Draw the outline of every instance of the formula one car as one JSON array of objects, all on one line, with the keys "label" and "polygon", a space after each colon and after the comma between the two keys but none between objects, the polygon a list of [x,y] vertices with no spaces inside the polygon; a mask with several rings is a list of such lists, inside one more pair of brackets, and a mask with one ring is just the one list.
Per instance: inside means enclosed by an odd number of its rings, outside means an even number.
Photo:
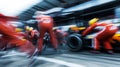
[{"label": "formula one car", "polygon": [[[86,36],[84,37],[81,36],[81,33],[87,28],[85,27],[79,27],[75,26],[77,27],[73,26],[75,27],[70,27],[68,33],[69,31],[69,35],[67,39],[67,45],[69,50],[74,52],[79,51],[84,48],[93,48],[92,45],[92,40],[96,34],[97,30],[95,30]],[[119,50],[120,50],[120,32],[118,31],[112,38],[110,41],[112,45],[114,48],[112,49]]]}]

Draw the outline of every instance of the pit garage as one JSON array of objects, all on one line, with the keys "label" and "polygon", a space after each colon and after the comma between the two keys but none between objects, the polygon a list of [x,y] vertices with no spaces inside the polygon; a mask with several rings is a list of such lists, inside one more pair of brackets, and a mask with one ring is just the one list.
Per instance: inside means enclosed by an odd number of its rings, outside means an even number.
[{"label": "pit garage", "polygon": [[[119,67],[120,55],[120,1],[118,0],[28,0],[24,1],[18,0],[10,0],[12,1],[5,0],[1,0],[0,3],[0,56],[0,67]],[[47,25],[47,23],[52,22],[54,26],[49,28],[51,28],[52,29],[47,29],[45,30],[44,26],[40,26],[40,23],[42,23],[44,19],[42,21],[42,18],[46,18],[46,17],[51,19],[52,17],[52,21],[48,20],[45,19],[45,25],[49,26],[53,26],[51,25]],[[105,29],[105,36],[103,33],[101,37],[97,35],[104,31]],[[92,25],[90,25],[90,19],[92,23],[96,24],[96,26]],[[114,31],[115,31],[114,34],[110,32]],[[111,33],[109,37],[108,38],[109,33]],[[44,35],[43,31],[45,31]],[[49,33],[52,32],[53,34]],[[43,34],[44,36],[41,35]]]}]

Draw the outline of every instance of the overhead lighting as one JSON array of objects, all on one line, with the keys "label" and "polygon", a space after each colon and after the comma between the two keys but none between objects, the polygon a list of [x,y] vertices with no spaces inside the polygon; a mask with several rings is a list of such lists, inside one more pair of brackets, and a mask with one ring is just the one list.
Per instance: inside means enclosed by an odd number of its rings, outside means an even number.
[{"label": "overhead lighting", "polygon": [[0,13],[2,13],[6,15],[13,16],[15,16],[19,14],[23,11],[24,11],[29,8],[38,3],[42,1],[43,0],[0,0]]},{"label": "overhead lighting", "polygon": [[62,10],[63,9],[65,8],[59,7],[55,7],[57,8],[53,8],[46,11],[44,12],[47,14],[55,12],[58,12]]}]

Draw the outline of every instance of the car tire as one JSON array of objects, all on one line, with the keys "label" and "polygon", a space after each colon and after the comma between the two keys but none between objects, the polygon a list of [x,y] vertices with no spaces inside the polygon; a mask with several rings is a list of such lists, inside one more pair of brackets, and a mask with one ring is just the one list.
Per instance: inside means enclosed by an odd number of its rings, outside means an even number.
[{"label": "car tire", "polygon": [[80,34],[72,34],[68,36],[67,41],[67,46],[70,51],[76,52],[81,50],[82,48],[82,44],[83,46],[82,40]]}]

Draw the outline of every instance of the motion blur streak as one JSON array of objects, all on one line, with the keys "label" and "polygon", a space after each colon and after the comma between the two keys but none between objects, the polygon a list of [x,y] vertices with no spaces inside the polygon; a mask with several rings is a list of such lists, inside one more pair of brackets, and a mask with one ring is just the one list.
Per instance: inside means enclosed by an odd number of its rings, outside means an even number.
[{"label": "motion blur streak", "polygon": [[86,66],[78,64],[68,62],[61,60],[51,58],[43,57],[34,57],[37,59],[46,61],[51,62],[58,64],[64,65],[70,67],[86,67]]}]

